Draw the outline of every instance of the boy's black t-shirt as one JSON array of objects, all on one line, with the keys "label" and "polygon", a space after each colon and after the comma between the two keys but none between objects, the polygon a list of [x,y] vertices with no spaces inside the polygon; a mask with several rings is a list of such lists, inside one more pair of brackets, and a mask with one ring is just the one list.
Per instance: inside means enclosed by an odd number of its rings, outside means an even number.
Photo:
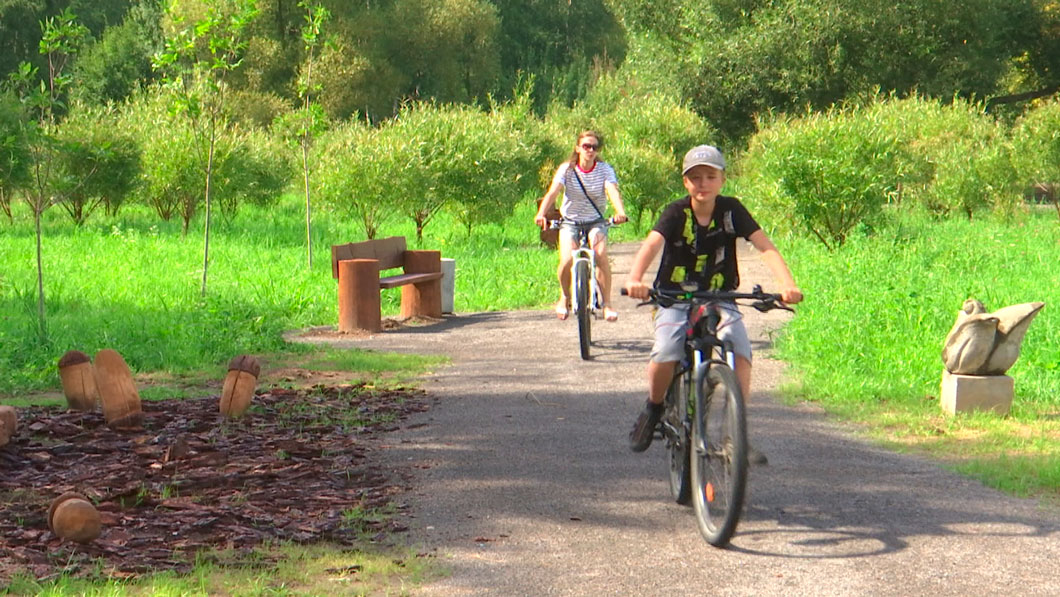
[{"label": "boy's black t-shirt", "polygon": [[731,291],[738,287],[739,280],[735,241],[737,237],[747,238],[761,228],[743,205],[736,198],[719,195],[716,199],[710,227],[699,226],[692,213],[691,198],[687,196],[667,206],[653,229],[665,238],[663,253],[655,283],[656,288],[676,290],[681,289],[681,282],[696,282],[698,289]]}]

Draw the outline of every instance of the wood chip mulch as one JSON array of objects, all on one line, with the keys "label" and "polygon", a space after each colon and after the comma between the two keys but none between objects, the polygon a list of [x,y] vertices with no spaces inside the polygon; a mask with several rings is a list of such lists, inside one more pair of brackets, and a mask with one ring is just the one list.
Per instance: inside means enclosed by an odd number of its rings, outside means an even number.
[{"label": "wood chip mulch", "polygon": [[[393,517],[350,516],[349,512],[400,511],[394,497],[406,490],[402,475],[372,462],[372,454],[384,432],[395,430],[409,414],[429,409],[430,398],[416,389],[381,390],[361,385],[259,390],[247,415],[230,421],[220,416],[217,398],[143,401],[144,425],[140,431],[114,431],[107,427],[100,413],[71,412],[55,407],[19,408],[19,433],[0,452],[0,580],[22,572],[44,580],[61,574],[129,577],[151,571],[191,569],[199,550],[226,550],[226,557],[262,563],[250,551],[266,542],[353,544],[407,529]],[[68,491],[80,492],[95,504],[102,517],[103,533],[87,546],[61,540],[49,530],[47,515],[51,500]]]}]

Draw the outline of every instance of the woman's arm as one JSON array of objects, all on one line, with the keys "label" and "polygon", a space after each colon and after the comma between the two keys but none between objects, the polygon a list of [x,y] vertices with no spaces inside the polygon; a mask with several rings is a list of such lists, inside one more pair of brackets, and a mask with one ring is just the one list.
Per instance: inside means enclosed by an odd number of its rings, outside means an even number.
[{"label": "woman's arm", "polygon": [[564,188],[562,184],[558,181],[553,181],[544,197],[542,198],[538,212],[535,217],[535,223],[540,229],[545,229],[547,225],[547,213],[552,209],[555,204],[556,200]]},{"label": "woman's arm", "polygon": [[604,188],[607,196],[615,210],[614,220],[616,224],[620,224],[629,220],[626,214],[622,197],[617,185],[611,182],[606,182]]}]

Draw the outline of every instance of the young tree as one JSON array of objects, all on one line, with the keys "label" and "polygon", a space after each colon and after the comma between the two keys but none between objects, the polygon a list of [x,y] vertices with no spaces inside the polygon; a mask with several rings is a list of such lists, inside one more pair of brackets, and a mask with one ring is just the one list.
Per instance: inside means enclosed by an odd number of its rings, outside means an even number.
[{"label": "young tree", "polygon": [[211,210],[211,185],[218,139],[225,125],[224,110],[228,75],[239,66],[246,46],[244,30],[257,13],[256,0],[228,0],[208,8],[205,16],[191,24],[185,24],[178,18],[174,20],[178,28],[175,34],[167,38],[164,51],[155,57],[154,67],[163,73],[163,80],[173,94],[175,110],[185,115],[193,125],[205,181],[204,196],[205,209],[204,242],[201,294],[205,296],[207,287]]},{"label": "young tree", "polygon": [[301,0],[298,6],[305,10],[305,24],[301,30],[305,53],[305,59],[296,85],[301,105],[300,109],[281,118],[276,123],[287,138],[294,140],[300,150],[305,200],[307,267],[312,268],[312,244],[310,176],[309,154],[315,137],[326,127],[326,114],[316,98],[321,86],[313,78],[313,70],[321,40],[321,32],[323,25],[330,17],[330,12],[320,4],[311,4],[305,0]]},{"label": "young tree", "polygon": [[65,110],[65,100],[70,81],[64,70],[88,34],[88,30],[78,23],[74,14],[69,9],[57,17],[47,18],[41,25],[43,34],[39,46],[40,52],[46,59],[48,70],[45,79],[38,79],[38,69],[23,61],[16,73],[11,76],[11,81],[27,111],[22,125],[30,158],[30,176],[25,188],[24,198],[33,212],[36,242],[38,313],[38,336],[43,343],[47,341],[47,331],[42,262],[42,237],[41,216],[53,204],[56,193],[56,158],[62,147],[55,135],[57,124]]}]

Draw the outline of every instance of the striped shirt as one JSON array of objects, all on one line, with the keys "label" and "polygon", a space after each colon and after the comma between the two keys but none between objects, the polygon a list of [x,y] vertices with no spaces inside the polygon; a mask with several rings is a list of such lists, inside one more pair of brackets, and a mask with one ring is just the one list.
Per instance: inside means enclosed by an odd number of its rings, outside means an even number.
[{"label": "striped shirt", "polygon": [[[608,200],[605,191],[605,184],[609,182],[617,185],[617,178],[614,170],[607,162],[597,161],[591,170],[585,172],[577,165],[571,170],[569,161],[561,164],[554,175],[553,182],[563,186],[564,194],[560,212],[564,218],[578,222],[588,222],[601,219],[601,214],[605,214]],[[576,177],[581,179],[581,185]]]}]

